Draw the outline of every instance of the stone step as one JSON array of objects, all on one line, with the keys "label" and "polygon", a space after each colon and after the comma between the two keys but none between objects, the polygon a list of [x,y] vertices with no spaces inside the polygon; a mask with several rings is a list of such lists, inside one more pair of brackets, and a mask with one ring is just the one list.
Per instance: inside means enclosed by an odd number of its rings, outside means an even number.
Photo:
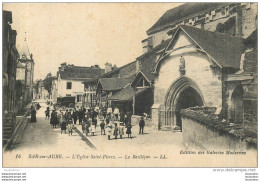
[{"label": "stone step", "polygon": [[7,131],[11,131],[12,129],[11,125],[10,127],[3,127],[3,132]]},{"label": "stone step", "polygon": [[7,139],[7,140],[11,138],[11,135],[3,135],[3,140],[6,139]]}]

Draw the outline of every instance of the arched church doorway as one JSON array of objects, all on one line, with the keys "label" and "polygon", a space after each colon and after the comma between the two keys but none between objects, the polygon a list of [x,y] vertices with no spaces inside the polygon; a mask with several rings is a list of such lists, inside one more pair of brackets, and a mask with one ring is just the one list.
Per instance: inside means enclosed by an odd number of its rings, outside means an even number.
[{"label": "arched church doorway", "polygon": [[185,109],[190,107],[203,106],[203,102],[200,96],[197,91],[193,88],[191,87],[187,87],[186,89],[182,91],[177,99],[175,109],[176,121],[176,125],[182,128],[182,124],[181,115],[180,113],[181,109]]},{"label": "arched church doorway", "polygon": [[204,104],[204,100],[201,92],[199,88],[195,82],[189,78],[187,77],[181,77],[172,84],[168,91],[166,95],[165,104],[166,111],[165,122],[168,123],[170,122],[170,125],[177,125],[182,131],[182,120],[181,115],[180,113],[181,109],[185,109],[190,107],[203,106]]},{"label": "arched church doorway", "polygon": [[242,85],[240,85],[236,87],[233,92],[231,98],[231,121],[237,123],[241,123],[243,119],[243,90]]}]

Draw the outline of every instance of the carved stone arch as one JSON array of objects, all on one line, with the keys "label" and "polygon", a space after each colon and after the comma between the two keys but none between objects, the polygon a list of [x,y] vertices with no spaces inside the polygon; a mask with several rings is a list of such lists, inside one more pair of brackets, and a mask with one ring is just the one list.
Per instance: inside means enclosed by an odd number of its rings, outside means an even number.
[{"label": "carved stone arch", "polygon": [[201,98],[204,106],[205,104],[204,98],[200,89],[198,85],[190,78],[185,76],[186,77],[181,77],[179,78],[175,81],[172,84],[169,88],[166,94],[164,105],[166,109],[170,109],[175,108],[177,99],[181,92],[187,88],[191,87],[192,88],[198,93]]}]

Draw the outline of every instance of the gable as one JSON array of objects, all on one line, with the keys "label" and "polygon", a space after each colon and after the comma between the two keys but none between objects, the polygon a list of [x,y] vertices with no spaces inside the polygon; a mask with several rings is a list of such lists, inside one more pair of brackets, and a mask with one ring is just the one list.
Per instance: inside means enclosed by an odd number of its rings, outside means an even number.
[{"label": "gable", "polygon": [[183,48],[188,48],[194,51],[199,51],[205,53],[215,64],[221,68],[230,68],[239,69],[240,65],[241,55],[244,49],[243,39],[220,33],[204,30],[189,26],[181,25],[183,26],[179,26],[166,49],[162,53],[155,66],[152,73],[156,73],[162,61],[166,58],[171,54]]},{"label": "gable", "polygon": [[169,50],[174,50],[190,46],[191,45],[195,45],[195,44],[192,40],[192,39],[187,36],[183,31],[178,31],[175,36],[175,37],[169,45],[166,50],[168,51]]}]

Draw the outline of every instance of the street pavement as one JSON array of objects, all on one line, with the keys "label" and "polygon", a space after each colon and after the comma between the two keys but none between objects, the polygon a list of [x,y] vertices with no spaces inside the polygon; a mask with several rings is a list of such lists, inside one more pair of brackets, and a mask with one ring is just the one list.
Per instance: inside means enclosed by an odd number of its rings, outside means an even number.
[{"label": "street pavement", "polygon": [[37,112],[36,117],[37,115],[37,122],[33,123],[29,122],[23,133],[22,137],[18,141],[10,151],[4,152],[4,161],[9,158],[13,158],[17,155],[21,155],[23,157],[28,157],[33,154],[42,154],[46,155],[55,154],[62,154],[70,157],[75,153],[82,153],[87,152],[90,148],[75,131],[71,137],[67,134],[61,134],[60,127],[54,128],[50,125],[50,120],[45,118],[45,111],[47,106],[44,100],[40,101],[41,108]]},{"label": "street pavement", "polygon": [[[100,123],[98,120],[96,131],[93,137],[90,132],[86,138],[96,147],[98,151],[104,152],[108,152],[124,154],[126,153],[133,154],[139,152],[152,152],[154,153],[159,151],[161,154],[162,150],[158,149],[158,148],[174,150],[179,150],[184,149],[183,142],[182,133],[180,132],[161,131],[155,130],[154,128],[146,126],[144,129],[144,134],[139,134],[139,125],[133,125],[132,130],[132,139],[127,137],[129,136],[126,133],[124,134],[122,140],[118,134],[117,139],[112,135],[109,141],[107,135],[101,135]],[[77,124],[76,126],[78,130],[82,132],[82,126]],[[126,132],[126,129],[123,131]]]},{"label": "street pavement", "polygon": [[[101,135],[99,124],[99,121],[96,131],[95,136],[88,136],[87,139],[97,148],[95,149],[91,148],[83,138],[74,130],[73,135],[61,134],[59,127],[54,128],[49,124],[50,120],[45,118],[45,111],[47,106],[44,101],[40,101],[41,108],[37,112],[37,123],[31,123],[29,122],[21,138],[11,151],[4,152],[3,160],[4,166],[43,167],[64,167],[87,166],[95,167],[96,166],[131,166],[141,164],[143,164],[138,166],[158,166],[159,162],[156,160],[164,156],[169,157],[183,149],[182,140],[182,134],[178,132],[157,131],[149,127],[144,127],[144,134],[138,135],[139,129],[138,125],[134,125],[132,129],[132,139],[127,138],[127,134],[123,135],[123,139],[114,139],[113,135],[111,140],[107,140],[107,135]],[[148,162],[142,163],[144,154],[145,155],[152,158],[156,157]],[[125,160],[130,154],[131,156],[137,155],[139,159]],[[104,161],[102,155],[109,159],[116,157],[116,160]],[[82,132],[81,125],[76,125],[78,130]],[[55,158],[56,154],[61,155],[63,159]],[[88,159],[84,160],[86,155],[91,157],[91,160]],[[169,162],[160,162],[163,165]]]}]

